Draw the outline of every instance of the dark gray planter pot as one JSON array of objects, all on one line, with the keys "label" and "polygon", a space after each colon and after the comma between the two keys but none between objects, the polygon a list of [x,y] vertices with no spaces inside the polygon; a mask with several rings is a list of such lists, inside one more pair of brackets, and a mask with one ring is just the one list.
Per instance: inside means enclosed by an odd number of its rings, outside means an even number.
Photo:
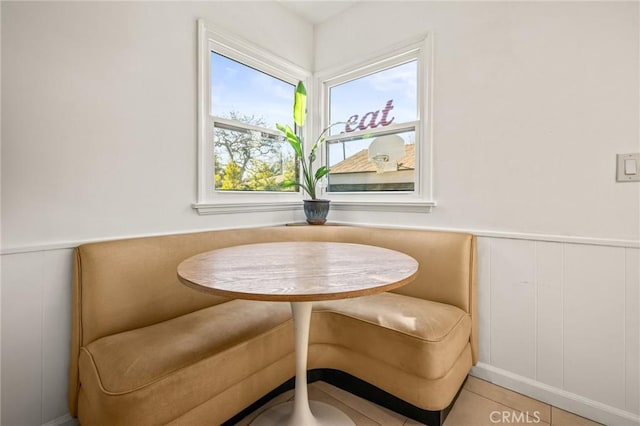
[{"label": "dark gray planter pot", "polygon": [[306,217],[307,222],[312,225],[321,225],[326,222],[326,218],[328,214],[330,206],[330,200],[321,200],[318,199],[314,200],[303,200],[304,206],[304,210]]}]

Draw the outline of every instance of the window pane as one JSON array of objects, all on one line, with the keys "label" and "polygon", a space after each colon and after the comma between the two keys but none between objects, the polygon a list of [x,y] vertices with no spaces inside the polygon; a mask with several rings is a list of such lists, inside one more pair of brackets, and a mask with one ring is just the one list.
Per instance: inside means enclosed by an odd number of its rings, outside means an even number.
[{"label": "window pane", "polygon": [[284,138],[277,137],[267,133],[244,129],[240,127],[216,126],[214,130],[214,185],[216,190],[229,191],[297,191],[295,187],[283,188],[279,185],[285,180],[297,180],[297,163],[294,152]]},{"label": "window pane", "polygon": [[211,110],[213,115],[217,117],[236,119],[266,128],[275,129],[275,123],[288,124],[293,127],[292,111],[295,86],[214,52],[211,52]]},{"label": "window pane", "polygon": [[354,121],[354,125],[337,126],[332,129],[332,134],[383,127],[389,124],[413,121],[418,118],[417,105],[417,61],[410,62],[380,71],[330,88],[330,119],[331,123],[343,121]]},{"label": "window pane", "polygon": [[389,191],[413,191],[415,187],[415,130],[400,133],[372,136],[366,135],[350,139],[346,138],[328,143],[328,154],[330,170],[329,177],[329,192],[366,192]]},{"label": "window pane", "polygon": [[293,125],[292,110],[294,86],[255,69],[211,51],[211,110],[213,116],[233,120],[234,124],[216,122],[213,135],[214,155],[214,186],[216,190],[227,191],[296,191],[296,187],[282,188],[280,182],[290,179],[295,180],[297,169],[293,150],[284,139],[265,132],[257,131],[251,128],[276,129],[275,123]]}]

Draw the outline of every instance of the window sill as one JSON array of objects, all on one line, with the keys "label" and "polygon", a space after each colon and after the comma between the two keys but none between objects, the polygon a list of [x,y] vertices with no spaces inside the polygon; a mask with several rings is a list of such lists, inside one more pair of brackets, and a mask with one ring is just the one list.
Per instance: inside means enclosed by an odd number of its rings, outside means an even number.
[{"label": "window sill", "polygon": [[199,215],[225,214],[238,213],[266,212],[281,211],[286,211],[301,210],[303,206],[302,201],[287,201],[283,202],[255,202],[233,203],[196,203],[192,204],[192,208],[196,210]]},{"label": "window sill", "polygon": [[331,201],[331,209],[335,210],[356,211],[389,212],[422,213],[431,213],[433,209],[437,204],[433,201],[427,202],[384,202],[380,201],[364,202]]},{"label": "window sill", "polygon": [[[300,199],[296,201],[236,203],[196,203],[192,204],[193,209],[200,215],[244,213],[302,210],[303,204]],[[331,209],[335,210],[350,211],[395,212],[414,213],[431,213],[437,202],[362,202],[331,201]]]}]

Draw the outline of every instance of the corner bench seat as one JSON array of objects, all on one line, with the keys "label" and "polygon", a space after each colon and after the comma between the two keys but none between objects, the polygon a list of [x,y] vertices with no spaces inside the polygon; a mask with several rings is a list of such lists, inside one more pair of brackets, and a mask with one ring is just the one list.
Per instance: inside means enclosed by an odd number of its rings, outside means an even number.
[{"label": "corner bench seat", "polygon": [[350,242],[388,247],[411,255],[421,263],[417,280],[393,292],[357,298],[314,303],[310,329],[308,369],[336,369],[369,383],[422,410],[442,410],[451,403],[477,356],[475,305],[475,239],[472,235],[440,232],[326,226],[320,227],[282,227],[219,231],[88,244],[76,249],[69,403],[71,414],[77,415],[82,425],[186,425],[221,424],[295,375],[293,324],[289,303],[230,300],[197,292],[178,283],[175,271],[180,262],[193,254],[221,247],[271,241],[309,240]]},{"label": "corner bench seat", "polygon": [[[237,382],[289,355],[293,358],[293,329],[290,306],[286,303],[233,300],[153,325],[104,337],[82,348],[80,355],[80,381],[85,385],[88,404],[92,410],[91,415],[80,412],[80,417],[90,419],[90,424],[156,424],[155,418],[162,424],[181,415],[184,407],[194,407],[220,393]],[[288,379],[296,371],[293,367],[281,381]],[[102,407],[99,412],[95,412],[96,407]]]},{"label": "corner bench seat", "polygon": [[390,293],[383,293],[359,298],[314,303],[314,312],[310,332],[310,345],[318,343],[338,345],[345,347],[409,373],[428,379],[437,379],[443,377],[451,368],[461,353],[468,346],[471,327],[471,317],[459,308],[446,304]]}]

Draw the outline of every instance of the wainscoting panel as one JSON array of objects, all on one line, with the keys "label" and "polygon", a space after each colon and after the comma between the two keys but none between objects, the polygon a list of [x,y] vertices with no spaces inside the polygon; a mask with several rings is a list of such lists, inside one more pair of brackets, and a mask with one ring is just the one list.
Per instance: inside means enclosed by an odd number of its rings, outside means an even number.
[{"label": "wainscoting panel", "polygon": [[625,297],[626,305],[625,309],[626,317],[625,331],[626,355],[626,408],[630,411],[634,413],[640,414],[640,249],[626,249],[626,284]]},{"label": "wainscoting panel", "polygon": [[536,242],[536,301],[537,305],[536,314],[537,331],[536,340],[536,379],[541,382],[559,388],[563,388],[563,253],[563,243]]},{"label": "wainscoting panel", "polygon": [[[42,361],[43,377],[43,395],[47,396],[43,401],[43,422],[60,417],[68,411],[66,397],[66,390],[68,379],[71,315],[72,259],[72,249],[64,250],[46,251],[43,261],[44,265],[43,269],[46,273],[43,277],[43,314],[42,318],[43,342],[43,357]],[[67,297],[60,297],[60,295],[67,295]]]},{"label": "wainscoting panel", "polygon": [[72,249],[60,249],[2,256],[2,425],[41,425],[53,419],[59,418],[67,413],[66,395],[69,359],[71,305]]},{"label": "wainscoting panel", "polygon": [[478,338],[479,342],[479,360],[484,363],[491,364],[491,267],[491,246],[492,238],[480,237],[477,240],[477,259],[478,269],[477,273],[478,287],[478,312],[479,334]]},{"label": "wainscoting panel", "polygon": [[560,407],[611,425],[640,425],[640,249],[606,244],[538,241],[484,236],[478,239],[478,292],[480,363],[473,371],[478,376]]},{"label": "wainscoting panel", "polygon": [[564,382],[566,390],[618,408],[625,408],[625,248],[565,244],[564,340]]},{"label": "wainscoting panel", "polygon": [[[42,425],[43,388],[42,383],[42,367],[43,357],[42,334],[43,294],[42,266],[43,252],[30,253],[2,256],[2,418],[0,423],[4,425]],[[58,295],[59,299],[69,295]]]},{"label": "wainscoting panel", "polygon": [[504,239],[496,239],[491,241],[491,364],[498,367],[526,377],[535,378],[536,351],[535,296],[535,242],[531,241]]}]

